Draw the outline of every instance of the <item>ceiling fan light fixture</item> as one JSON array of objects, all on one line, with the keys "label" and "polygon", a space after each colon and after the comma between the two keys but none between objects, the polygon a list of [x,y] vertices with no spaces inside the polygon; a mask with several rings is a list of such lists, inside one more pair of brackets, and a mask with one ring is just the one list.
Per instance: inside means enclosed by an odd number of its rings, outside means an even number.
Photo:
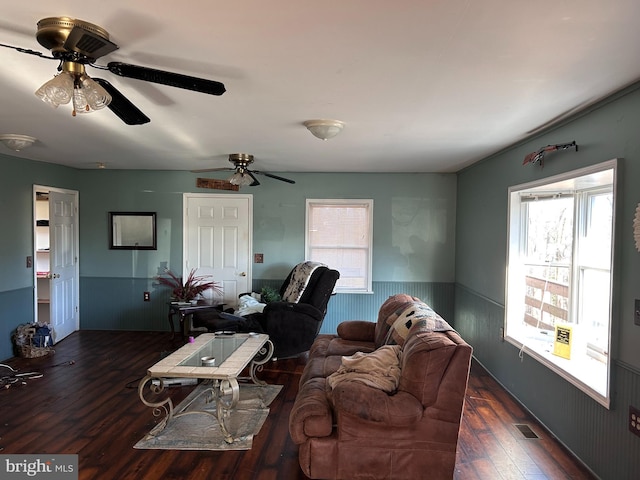
[{"label": "ceiling fan light fixture", "polygon": [[6,145],[9,149],[16,151],[20,151],[24,149],[29,147],[35,143],[37,139],[31,136],[15,134],[2,134],[0,137],[0,141]]},{"label": "ceiling fan light fixture", "polygon": [[314,120],[310,120],[303,122],[304,126],[316,137],[322,140],[326,140],[334,137],[340,133],[344,127],[344,123],[336,120],[320,119],[316,119]]},{"label": "ceiling fan light fixture", "polygon": [[74,80],[72,75],[68,72],[63,71],[55,76],[40,87],[35,93],[36,96],[46,103],[55,108],[62,104],[66,104],[70,102],[72,98],[74,89]]},{"label": "ceiling fan light fixture", "polygon": [[255,181],[251,176],[240,171],[236,171],[227,181],[233,185],[242,186],[249,186]]},{"label": "ceiling fan light fixture", "polygon": [[111,95],[100,85],[87,75],[84,75],[79,82],[84,95],[91,110],[99,110],[109,105],[112,99]]},{"label": "ceiling fan light fixture", "polygon": [[86,76],[84,65],[71,61],[65,61],[62,66],[63,71],[40,87],[34,94],[56,109],[60,104],[66,104],[72,101],[73,105],[73,116],[77,113],[87,113],[107,107],[112,99],[111,95],[100,85],[87,75]]}]

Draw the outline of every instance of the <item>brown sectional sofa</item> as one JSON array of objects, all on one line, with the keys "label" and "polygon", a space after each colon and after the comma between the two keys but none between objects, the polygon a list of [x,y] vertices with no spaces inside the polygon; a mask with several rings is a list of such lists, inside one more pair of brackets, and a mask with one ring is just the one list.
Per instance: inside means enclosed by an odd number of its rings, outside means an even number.
[{"label": "brown sectional sofa", "polygon": [[[404,294],[391,296],[381,307],[377,323],[364,321],[347,321],[339,325],[337,335],[319,335],[309,351],[309,358],[300,382],[300,388],[290,415],[289,428],[292,439],[299,445],[299,461],[304,474],[315,479],[421,479],[452,479],[454,472],[457,442],[469,372],[472,349],[444,320],[418,299]],[[343,363],[342,357],[362,352],[376,356],[384,344],[402,345],[398,357],[400,370],[397,389],[389,393],[358,379],[358,372],[349,372],[352,377],[331,387],[327,379],[338,371]]]}]

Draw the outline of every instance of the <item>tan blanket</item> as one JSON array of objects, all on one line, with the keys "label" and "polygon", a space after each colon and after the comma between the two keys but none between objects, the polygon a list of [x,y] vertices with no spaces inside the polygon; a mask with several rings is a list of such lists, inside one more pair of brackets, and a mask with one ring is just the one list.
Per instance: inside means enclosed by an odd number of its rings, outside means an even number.
[{"label": "tan blanket", "polygon": [[336,372],[327,377],[327,382],[332,389],[341,382],[348,381],[359,382],[384,391],[388,393],[392,393],[397,389],[401,374],[400,361],[401,347],[398,345],[385,345],[370,353],[358,352],[351,356],[346,356],[342,357],[342,363]]}]

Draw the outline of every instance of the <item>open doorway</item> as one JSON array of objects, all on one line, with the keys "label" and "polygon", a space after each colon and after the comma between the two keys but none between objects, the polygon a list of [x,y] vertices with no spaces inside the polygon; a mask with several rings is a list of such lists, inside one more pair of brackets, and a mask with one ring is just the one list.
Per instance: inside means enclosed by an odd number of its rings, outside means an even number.
[{"label": "open doorway", "polygon": [[78,192],[46,186],[34,185],[34,286],[34,317],[36,322],[49,324],[53,330],[54,341],[61,340],[79,328],[79,278],[78,255]]}]

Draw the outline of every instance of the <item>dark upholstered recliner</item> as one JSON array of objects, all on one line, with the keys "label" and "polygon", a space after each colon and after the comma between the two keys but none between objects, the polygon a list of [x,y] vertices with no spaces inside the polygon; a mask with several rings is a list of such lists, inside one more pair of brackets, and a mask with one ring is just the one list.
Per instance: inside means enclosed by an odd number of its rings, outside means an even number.
[{"label": "dark upholstered recliner", "polygon": [[333,292],[336,283],[340,276],[339,272],[324,266],[318,266],[311,274],[305,287],[300,290],[300,295],[296,302],[286,296],[287,290],[294,281],[294,273],[302,264],[295,267],[289,274],[280,289],[281,301],[268,303],[262,313],[249,314],[246,318],[259,324],[264,332],[268,334],[275,347],[274,357],[279,358],[294,356],[309,350],[319,332],[326,314],[329,300]]},{"label": "dark upholstered recliner", "polygon": [[[340,274],[336,271],[324,265],[311,262],[304,262],[295,266],[286,278],[279,291],[282,301],[268,303],[262,313],[254,313],[241,317],[220,313],[220,318],[208,324],[209,330],[231,330],[241,332],[254,332],[267,333],[274,345],[274,358],[283,358],[297,355],[309,350],[319,332],[327,310],[328,303]],[[194,325],[198,321],[194,315]]]}]

